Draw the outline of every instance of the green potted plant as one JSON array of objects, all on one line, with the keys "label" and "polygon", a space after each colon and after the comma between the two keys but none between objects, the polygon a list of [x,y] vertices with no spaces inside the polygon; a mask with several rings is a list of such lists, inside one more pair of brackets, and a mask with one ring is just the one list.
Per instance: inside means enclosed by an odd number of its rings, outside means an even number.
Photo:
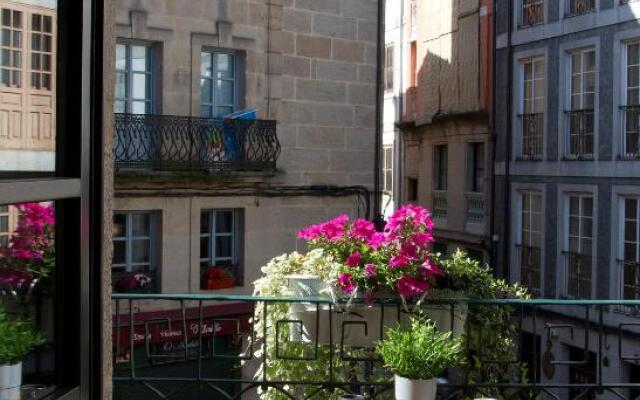
[{"label": "green potted plant", "polygon": [[43,342],[42,336],[34,331],[31,324],[28,320],[16,318],[11,320],[4,311],[0,307],[0,400],[20,400],[20,387],[22,383],[22,359]]},{"label": "green potted plant", "polygon": [[453,337],[451,332],[442,332],[438,330],[433,322],[419,317],[413,317],[408,330],[400,326],[388,330],[386,338],[378,343],[376,351],[383,359],[385,367],[395,374],[395,395],[397,400],[435,400],[437,388],[437,378],[449,367],[463,363],[463,348],[460,340]]}]

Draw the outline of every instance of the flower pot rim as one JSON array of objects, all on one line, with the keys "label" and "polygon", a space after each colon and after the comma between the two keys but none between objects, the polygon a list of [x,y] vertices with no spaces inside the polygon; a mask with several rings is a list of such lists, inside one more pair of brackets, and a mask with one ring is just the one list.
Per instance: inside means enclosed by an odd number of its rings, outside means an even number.
[{"label": "flower pot rim", "polygon": [[290,274],[285,276],[288,279],[322,279],[319,275],[307,274]]},{"label": "flower pot rim", "polygon": [[427,382],[436,381],[437,383],[438,378],[436,377],[427,378],[417,379],[409,378],[402,376],[398,374],[394,374],[395,379],[399,378],[410,381],[419,382]]}]

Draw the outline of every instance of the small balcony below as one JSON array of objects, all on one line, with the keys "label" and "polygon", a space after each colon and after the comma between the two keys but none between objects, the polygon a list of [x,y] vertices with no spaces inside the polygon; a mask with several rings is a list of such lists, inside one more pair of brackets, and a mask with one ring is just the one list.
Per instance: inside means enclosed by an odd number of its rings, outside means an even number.
[{"label": "small balcony below", "polygon": [[470,192],[465,193],[466,205],[466,222],[474,224],[482,224],[484,221],[484,193]]},{"label": "small balcony below", "polygon": [[276,121],[268,120],[250,120],[143,114],[115,114],[113,150],[116,168],[119,173],[126,171],[196,171],[210,173],[225,173],[247,171],[275,173],[276,164],[281,148],[276,132]]}]

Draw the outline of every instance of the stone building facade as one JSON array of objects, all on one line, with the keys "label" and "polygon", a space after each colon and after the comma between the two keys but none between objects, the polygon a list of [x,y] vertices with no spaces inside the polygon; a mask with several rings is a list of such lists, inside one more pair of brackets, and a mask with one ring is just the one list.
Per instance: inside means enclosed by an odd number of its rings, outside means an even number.
[{"label": "stone building facade", "polygon": [[[499,274],[527,285],[535,296],[558,299],[637,299],[639,291],[638,215],[637,210],[640,181],[638,177],[638,52],[640,4],[626,1],[536,1],[502,0],[497,2],[496,73],[496,119],[497,141],[495,163],[496,205],[494,219],[497,249],[496,268]],[[543,380],[587,382],[595,377],[595,364],[584,362],[582,354],[597,352],[597,344],[585,339],[588,331],[572,322],[571,315],[585,317],[569,307],[555,307],[554,311],[561,315],[552,323],[575,327],[575,332],[556,330],[547,349],[556,360],[577,362],[573,366],[563,365],[553,373],[541,375]],[[632,362],[614,361],[602,369],[605,381],[637,380],[637,368]],[[633,310],[620,307],[604,314],[604,323],[617,329],[621,324],[638,322]],[[638,353],[638,341],[612,340],[605,350],[613,354]],[[540,330],[532,332],[531,342],[545,336]]]},{"label": "stone building facade", "polygon": [[[152,147],[160,155],[159,145],[145,142],[154,129],[173,129],[180,136],[171,116],[187,116],[177,125],[208,124],[211,119],[244,109],[256,109],[257,126],[270,126],[270,135],[274,129],[281,147],[276,163],[252,168],[185,168],[184,164],[172,170],[124,166],[115,151],[114,245],[113,274],[116,287],[119,275],[146,272],[154,278],[153,290],[164,293],[199,293],[213,290],[206,280],[210,265],[218,265],[235,280],[232,288],[220,289],[225,293],[252,293],[252,282],[260,276],[260,267],[269,259],[303,245],[295,238],[299,228],[344,212],[365,218],[374,176],[377,4],[376,0],[118,0],[115,9],[115,130],[140,129],[115,145],[139,149]],[[196,142],[196,146],[226,146],[227,155],[231,152],[226,129],[221,127],[223,144]],[[211,147],[199,147],[190,157]]]},{"label": "stone building facade", "polygon": [[399,124],[402,138],[401,168],[402,202],[423,204],[433,212],[436,224],[436,250],[446,254],[458,248],[468,251],[471,256],[485,262],[489,261],[489,217],[491,200],[490,169],[491,152],[490,139],[492,36],[492,1],[441,1],[435,2],[414,0],[405,2],[405,14],[408,21],[405,25],[406,68],[402,120]]}]

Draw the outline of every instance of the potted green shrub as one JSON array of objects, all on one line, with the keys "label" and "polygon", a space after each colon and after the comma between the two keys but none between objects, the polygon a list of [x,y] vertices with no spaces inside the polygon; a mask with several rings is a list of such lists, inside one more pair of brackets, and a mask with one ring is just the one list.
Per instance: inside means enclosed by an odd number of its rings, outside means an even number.
[{"label": "potted green shrub", "polygon": [[376,348],[377,353],[382,357],[385,367],[395,374],[395,395],[397,400],[435,400],[437,388],[437,378],[449,367],[463,363],[463,348],[460,340],[453,337],[451,332],[440,332],[432,321],[414,316],[411,320],[410,328],[406,329],[400,326],[388,330],[385,339],[379,342]]},{"label": "potted green shrub", "polygon": [[0,311],[0,400],[20,400],[20,387],[22,383],[22,359],[42,343],[43,340],[40,334],[36,333],[33,329],[30,322],[24,319],[10,319],[2,309]]}]

